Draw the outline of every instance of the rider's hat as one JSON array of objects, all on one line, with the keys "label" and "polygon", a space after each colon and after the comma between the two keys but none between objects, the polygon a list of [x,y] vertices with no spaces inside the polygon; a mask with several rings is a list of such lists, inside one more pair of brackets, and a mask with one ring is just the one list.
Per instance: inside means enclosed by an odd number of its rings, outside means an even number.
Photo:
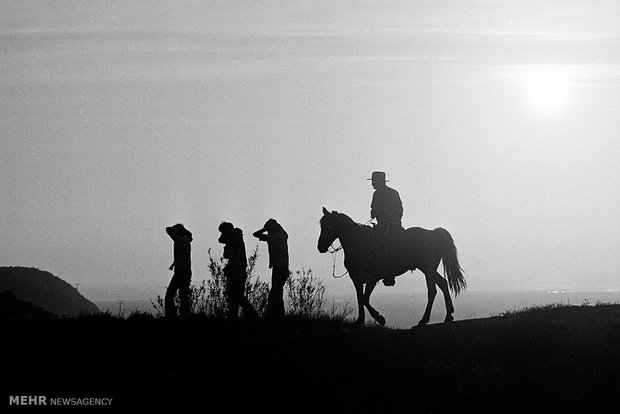
[{"label": "rider's hat", "polygon": [[370,178],[366,180],[370,180],[374,182],[389,182],[389,180],[386,180],[386,173],[382,171],[374,171],[372,174],[371,178]]}]

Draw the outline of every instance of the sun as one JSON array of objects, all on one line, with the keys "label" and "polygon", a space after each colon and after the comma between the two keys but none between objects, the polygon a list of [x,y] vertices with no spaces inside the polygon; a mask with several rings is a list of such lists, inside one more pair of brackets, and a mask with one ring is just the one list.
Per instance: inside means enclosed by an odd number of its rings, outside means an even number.
[{"label": "sun", "polygon": [[566,76],[558,68],[544,67],[542,68],[535,68],[529,71],[527,78],[527,100],[532,109],[541,114],[545,114],[550,115],[559,113],[568,105],[570,98],[570,85]]}]

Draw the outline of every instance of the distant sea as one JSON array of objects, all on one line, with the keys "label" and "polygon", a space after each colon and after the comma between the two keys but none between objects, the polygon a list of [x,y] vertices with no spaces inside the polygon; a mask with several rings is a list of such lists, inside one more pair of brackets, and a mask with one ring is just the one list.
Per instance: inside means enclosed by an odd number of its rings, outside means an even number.
[{"label": "distant sea", "polygon": [[[607,303],[620,303],[620,291],[571,291],[531,290],[529,291],[468,291],[453,299],[455,308],[455,320],[482,318],[499,315],[504,312],[534,306],[557,303],[576,305],[594,305],[598,302]],[[426,303],[426,292],[415,292],[408,294],[401,292],[375,292],[371,299],[371,304],[387,319],[387,326],[397,328],[408,328],[417,323],[422,316]],[[133,311],[155,312],[149,299],[142,300],[104,301],[93,302],[103,311],[108,311],[114,314],[120,313],[126,316]],[[333,295],[328,297],[328,309],[333,301],[337,304],[344,304],[348,303],[353,311],[350,318],[355,318],[357,314],[356,300],[354,295]],[[445,308],[443,297],[439,291],[435,300],[430,323],[437,323],[442,322],[445,315]],[[366,312],[367,320],[372,320]]]}]

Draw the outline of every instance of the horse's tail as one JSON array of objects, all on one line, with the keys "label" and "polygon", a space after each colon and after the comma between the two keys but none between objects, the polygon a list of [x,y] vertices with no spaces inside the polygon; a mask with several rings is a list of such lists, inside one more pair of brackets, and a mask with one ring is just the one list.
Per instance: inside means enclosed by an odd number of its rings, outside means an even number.
[{"label": "horse's tail", "polygon": [[438,228],[433,231],[439,236],[442,258],[444,270],[444,273],[447,279],[450,289],[457,295],[466,288],[466,282],[462,272],[463,272],[458,260],[457,250],[452,237],[448,231],[442,228]]}]

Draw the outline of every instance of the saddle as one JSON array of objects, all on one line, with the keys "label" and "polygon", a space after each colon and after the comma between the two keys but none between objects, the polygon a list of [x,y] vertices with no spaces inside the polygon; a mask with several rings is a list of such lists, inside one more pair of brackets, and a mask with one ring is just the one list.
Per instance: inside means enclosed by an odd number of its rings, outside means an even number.
[{"label": "saddle", "polygon": [[378,225],[374,227],[375,240],[376,248],[380,250],[385,249],[393,248],[404,241],[405,229],[398,225],[392,224],[390,225],[382,226],[378,226]]},{"label": "saddle", "polygon": [[402,249],[406,244],[405,235],[405,229],[399,226],[390,226],[385,233],[380,229],[376,229],[375,240],[373,248],[373,260],[377,266],[382,270],[381,273],[386,275],[400,273],[404,273],[407,269],[402,272],[398,273],[402,266],[399,266],[399,259],[403,256]]}]

